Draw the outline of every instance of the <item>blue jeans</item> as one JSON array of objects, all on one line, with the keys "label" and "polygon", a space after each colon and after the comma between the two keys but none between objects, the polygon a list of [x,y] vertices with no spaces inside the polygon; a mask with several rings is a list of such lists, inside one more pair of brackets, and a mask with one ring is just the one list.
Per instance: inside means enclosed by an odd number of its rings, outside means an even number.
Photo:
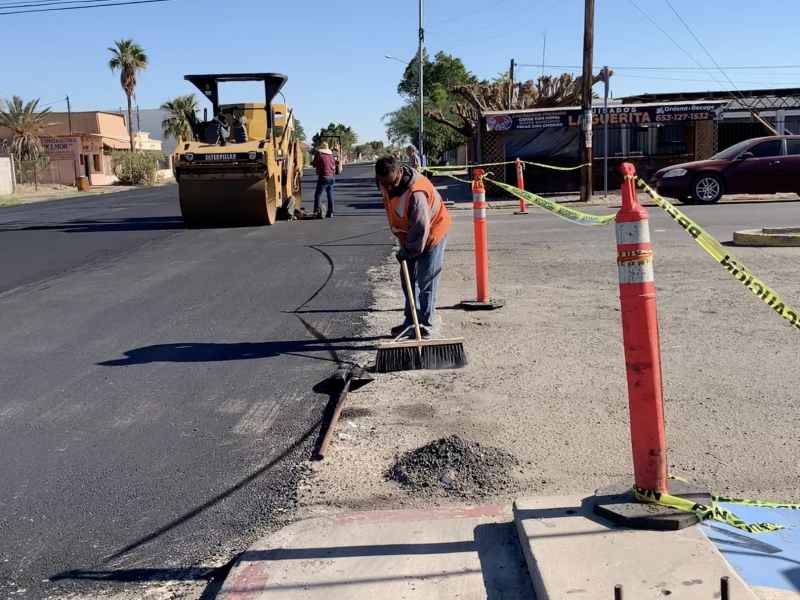
[{"label": "blue jeans", "polygon": [[[447,238],[447,233],[439,243],[408,262],[409,273],[412,287],[415,292],[415,305],[417,309],[420,325],[425,327],[432,328],[435,314],[435,307]],[[413,326],[413,320],[401,266],[401,281],[405,299],[404,326]]]},{"label": "blue jeans", "polygon": [[333,195],[335,179],[331,178],[329,179],[318,179],[314,199],[314,213],[321,213],[321,200],[323,192],[327,193],[328,204],[327,215],[333,214],[334,206],[334,193]]}]

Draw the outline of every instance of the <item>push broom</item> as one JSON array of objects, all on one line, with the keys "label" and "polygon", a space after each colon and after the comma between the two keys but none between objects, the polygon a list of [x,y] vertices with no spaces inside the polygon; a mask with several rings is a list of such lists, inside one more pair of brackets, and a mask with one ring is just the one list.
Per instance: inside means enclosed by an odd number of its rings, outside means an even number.
[{"label": "push broom", "polygon": [[378,346],[376,361],[376,371],[384,373],[388,372],[427,369],[448,369],[464,367],[467,363],[467,359],[464,347],[464,338],[439,339],[423,340],[417,314],[415,303],[415,298],[406,261],[402,261],[402,269],[412,314],[415,339],[400,341],[412,327],[407,328],[392,341]]}]

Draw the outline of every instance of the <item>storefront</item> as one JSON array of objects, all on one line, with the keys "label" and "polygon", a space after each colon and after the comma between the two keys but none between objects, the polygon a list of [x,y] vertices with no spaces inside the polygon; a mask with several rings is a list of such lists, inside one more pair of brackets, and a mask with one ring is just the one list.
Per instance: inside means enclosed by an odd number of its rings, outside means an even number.
[{"label": "storefront", "polygon": [[[591,112],[593,139],[594,190],[602,190],[604,185],[604,164],[608,163],[609,187],[618,187],[621,182],[618,169],[623,161],[633,162],[643,178],[668,165],[712,156],[712,146],[704,140],[721,116],[727,102],[718,100],[712,101],[625,104],[618,100],[609,102],[608,108],[596,103]],[[483,123],[480,162],[489,163],[520,159],[558,167],[573,167],[579,165],[579,154],[583,131],[584,113],[579,107],[485,113]],[[543,192],[572,192],[579,186],[579,171],[561,171],[532,167],[525,171],[526,189]],[[493,174],[515,183],[513,167],[507,169],[497,168]]]}]

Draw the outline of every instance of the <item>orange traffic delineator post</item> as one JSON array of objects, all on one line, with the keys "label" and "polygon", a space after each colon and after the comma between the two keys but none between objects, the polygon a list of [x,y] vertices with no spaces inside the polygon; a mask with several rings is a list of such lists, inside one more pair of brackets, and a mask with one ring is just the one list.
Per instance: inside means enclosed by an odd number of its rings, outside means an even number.
[{"label": "orange traffic delineator post", "polygon": [[622,323],[629,401],[631,434],[635,482],[637,487],[666,494],[668,486],[668,475],[658,323],[648,213],[637,201],[635,182],[630,176],[636,175],[633,166],[627,162],[623,167],[623,176],[627,176],[622,185],[622,206],[616,217],[616,230]]},{"label": "orange traffic delineator post", "polygon": [[659,335],[648,213],[637,201],[633,164],[623,163],[622,206],[616,217],[617,257],[624,350],[627,380],[634,479],[597,490],[595,498],[595,513],[616,523],[635,528],[665,530],[677,530],[699,522],[694,514],[655,504],[637,502],[633,493],[633,486],[662,494],[670,494],[703,503],[711,502],[711,495],[707,490],[682,481],[668,480],[668,470]]},{"label": "orange traffic delineator post", "polygon": [[461,302],[460,306],[467,310],[491,310],[505,306],[505,300],[489,299],[489,293],[488,245],[487,238],[486,215],[487,205],[485,187],[483,181],[484,170],[476,168],[473,172],[475,178],[472,185],[473,201],[473,215],[476,268],[477,300],[466,300]]},{"label": "orange traffic delineator post", "polygon": [[[523,174],[524,166],[521,160],[518,157],[516,160],[516,168],[517,186],[520,190],[524,190],[524,176]],[[530,214],[526,209],[527,204],[524,199],[520,198],[519,200],[520,206],[520,210],[513,213],[516,215],[526,215]]]}]

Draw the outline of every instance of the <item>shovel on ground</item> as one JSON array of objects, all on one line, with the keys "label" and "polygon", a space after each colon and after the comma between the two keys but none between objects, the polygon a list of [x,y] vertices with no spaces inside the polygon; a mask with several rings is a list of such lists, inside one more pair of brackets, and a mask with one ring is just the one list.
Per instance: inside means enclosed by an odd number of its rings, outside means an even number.
[{"label": "shovel on ground", "polygon": [[346,396],[350,391],[354,391],[373,381],[373,377],[365,373],[362,369],[355,368],[337,370],[324,381],[320,391],[327,393],[332,396],[339,395],[338,400],[332,417],[320,447],[318,454],[319,459],[324,459],[330,444],[334,431],[344,407]]}]

